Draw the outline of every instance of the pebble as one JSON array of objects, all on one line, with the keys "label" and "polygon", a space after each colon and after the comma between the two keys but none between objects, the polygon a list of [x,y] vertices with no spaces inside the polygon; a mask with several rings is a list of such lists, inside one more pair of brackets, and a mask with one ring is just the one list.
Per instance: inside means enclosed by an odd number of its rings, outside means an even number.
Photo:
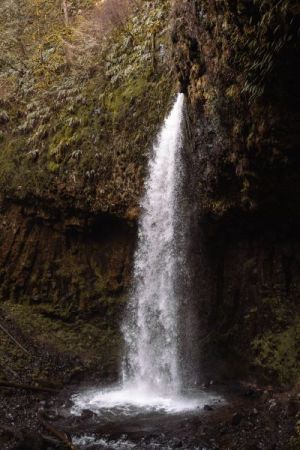
[{"label": "pebble", "polygon": [[277,404],[275,400],[276,399],[272,399],[270,400],[269,401],[269,410],[270,410],[275,407],[277,406]]},{"label": "pebble", "polygon": [[204,405],[203,409],[206,411],[212,411],[213,409],[213,407],[209,405],[205,404],[207,405]]}]

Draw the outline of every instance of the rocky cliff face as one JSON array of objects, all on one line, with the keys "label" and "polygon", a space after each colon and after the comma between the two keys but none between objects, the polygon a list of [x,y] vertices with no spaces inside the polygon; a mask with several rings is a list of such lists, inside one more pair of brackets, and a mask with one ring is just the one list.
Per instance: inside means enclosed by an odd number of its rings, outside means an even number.
[{"label": "rocky cliff face", "polygon": [[[50,10],[47,17],[35,15],[39,12],[34,3],[21,3],[20,20],[29,16],[28,33],[23,36],[26,46],[26,66],[14,70],[0,61],[0,90],[4,79],[6,89],[0,100],[0,176],[1,198],[0,235],[1,313],[16,322],[23,331],[52,346],[55,351],[71,353],[80,359],[86,367],[106,377],[117,377],[121,350],[120,323],[128,293],[136,236],[136,226],[148,152],[168,108],[173,82],[170,70],[168,23],[169,1],[136,4],[115,17],[107,10],[105,21],[111,24],[104,37],[95,35],[103,19],[93,1],[69,2],[71,26],[64,27],[58,10],[45,0],[42,5]],[[2,16],[0,25],[6,33],[12,32]],[[39,22],[39,46],[34,37]]]},{"label": "rocky cliff face", "polygon": [[[79,358],[79,373],[85,368],[107,377],[117,376],[122,346],[119,326],[126,301],[126,296],[130,281],[131,264],[136,232],[135,226],[113,216],[80,217],[78,214],[66,215],[62,211],[44,210],[9,203],[1,205],[2,215],[0,228],[1,238],[1,316],[12,319],[21,330],[42,345],[48,345],[56,352]],[[7,352],[6,342],[1,340],[0,353]]]},{"label": "rocky cliff face", "polygon": [[300,24],[300,8],[296,1],[277,2],[237,1],[178,1],[174,11],[172,35],[175,63],[182,88],[188,95],[193,145],[187,151],[187,159],[193,180],[191,204],[196,210],[193,235],[193,242],[196,292],[202,292],[199,300],[203,339],[204,364],[216,371],[215,363],[219,360],[218,373],[260,376],[288,383],[299,379],[299,275],[299,207],[298,194],[300,185],[299,170],[299,98],[300,52],[297,44]]},{"label": "rocky cliff face", "polygon": [[[0,102],[0,183],[2,195],[0,225],[0,296],[2,312],[17,322],[22,329],[63,352],[75,352],[90,367],[107,376],[116,376],[121,346],[119,326],[129,286],[138,215],[148,150],[167,110],[176,77],[188,100],[188,141],[185,158],[191,227],[189,250],[194,291],[192,300],[198,310],[200,327],[198,344],[202,355],[201,369],[205,377],[251,377],[291,384],[299,380],[300,292],[299,249],[299,143],[300,58],[298,45],[300,21],[300,10],[297,0],[270,1],[244,0],[225,1],[187,0],[173,2],[171,20],[169,1],[145,2],[129,17],[125,27],[114,29],[102,50],[70,64],[48,24],[41,25],[43,44],[28,61],[26,70],[1,72],[0,93],[3,79],[7,88]],[[75,45],[69,30],[63,30],[63,37]],[[59,19],[55,26],[62,30]]]}]

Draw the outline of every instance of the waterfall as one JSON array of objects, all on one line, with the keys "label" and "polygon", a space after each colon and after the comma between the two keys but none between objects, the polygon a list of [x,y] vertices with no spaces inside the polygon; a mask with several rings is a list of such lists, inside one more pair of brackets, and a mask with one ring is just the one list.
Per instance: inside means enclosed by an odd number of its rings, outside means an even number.
[{"label": "waterfall", "polygon": [[131,383],[137,386],[163,393],[175,393],[179,391],[181,385],[179,363],[179,329],[178,325],[179,315],[179,302],[176,293],[176,285],[178,274],[179,257],[176,242],[178,226],[178,187],[181,181],[181,164],[182,130],[184,99],[184,94],[179,94],[169,115],[166,119],[160,132],[149,163],[148,177],[145,187],[145,192],[141,205],[142,214],[139,225],[138,246],[135,256],[133,288],[126,319],[123,327],[126,349],[126,356],[123,366],[123,375],[125,383]]},{"label": "waterfall", "polygon": [[[166,119],[159,134],[150,159],[144,195],[141,204],[141,216],[139,224],[138,243],[135,255],[133,285],[127,312],[123,325],[125,348],[122,373],[123,377],[122,384],[102,389],[93,389],[84,393],[78,393],[72,397],[74,405],[71,411],[79,416],[84,409],[89,409],[105,418],[111,414],[115,417],[131,416],[135,417],[141,412],[152,410],[174,412],[193,410],[217,399],[213,394],[189,392],[186,381],[182,379],[186,371],[193,372],[193,347],[197,347],[191,328],[196,328],[193,311],[191,307],[187,257],[187,246],[186,232],[188,226],[183,208],[182,197],[183,175],[182,162],[184,95],[179,93],[170,113]],[[181,356],[184,352],[186,361],[181,362]],[[185,297],[181,294],[185,289]]]}]

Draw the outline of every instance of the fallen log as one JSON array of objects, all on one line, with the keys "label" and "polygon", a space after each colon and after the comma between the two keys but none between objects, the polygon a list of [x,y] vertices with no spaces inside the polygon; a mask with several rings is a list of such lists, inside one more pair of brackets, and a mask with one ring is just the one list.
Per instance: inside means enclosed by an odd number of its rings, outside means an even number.
[{"label": "fallen log", "polygon": [[38,415],[38,419],[42,426],[50,433],[54,436],[64,445],[69,449],[72,450],[78,450],[78,448],[72,443],[72,439],[69,435],[69,434],[63,431],[59,430],[54,427],[44,419],[41,412],[39,412]]},{"label": "fallen log", "polygon": [[0,329],[16,344],[22,351],[31,356],[32,356],[30,352],[23,347],[21,343],[16,340],[2,324],[0,324]]},{"label": "fallen log", "polygon": [[23,384],[10,382],[2,381],[1,379],[0,383],[0,387],[13,388],[18,389],[22,389],[30,391],[40,392],[44,392],[56,394],[59,393],[59,390],[54,388],[38,386]]}]

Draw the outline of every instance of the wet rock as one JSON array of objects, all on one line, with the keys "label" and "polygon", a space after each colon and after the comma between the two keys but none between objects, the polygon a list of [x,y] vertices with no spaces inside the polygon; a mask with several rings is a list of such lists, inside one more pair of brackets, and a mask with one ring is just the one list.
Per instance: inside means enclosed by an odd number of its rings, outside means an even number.
[{"label": "wet rock", "polygon": [[62,418],[67,419],[72,417],[72,415],[69,409],[65,408],[64,409],[63,407],[59,409],[59,417]]},{"label": "wet rock", "polygon": [[[58,411],[57,409],[52,409],[54,410],[48,410],[46,414],[46,416],[47,420],[53,421],[51,420],[56,420],[62,417]],[[40,411],[42,411],[45,409],[41,408]]]},{"label": "wet rock", "polygon": [[85,409],[84,409],[81,414],[81,419],[88,420],[88,419],[92,419],[95,415],[91,410]]},{"label": "wet rock", "polygon": [[259,413],[257,409],[255,408],[253,408],[252,412],[251,410],[250,416],[258,416]]},{"label": "wet rock", "polygon": [[260,398],[262,396],[263,392],[259,389],[255,387],[251,386],[250,386],[246,388],[244,392],[244,396],[249,398],[256,399]]},{"label": "wet rock", "polygon": [[287,412],[289,416],[296,416],[300,411],[300,400],[292,399],[290,399],[290,400],[287,407]]},{"label": "wet rock", "polygon": [[270,401],[269,399],[269,410],[270,410],[276,407],[277,405],[276,401],[275,399],[271,399]]},{"label": "wet rock", "polygon": [[202,385],[202,387],[207,389],[211,387],[214,383],[214,381],[212,380],[210,380],[206,382]]},{"label": "wet rock", "polygon": [[22,431],[20,437],[18,441],[12,449],[13,450],[47,450],[48,445],[47,444],[44,440],[40,434],[34,432]]},{"label": "wet rock", "polygon": [[173,441],[174,448],[181,448],[183,447],[183,443],[179,438],[175,438]]},{"label": "wet rock", "polygon": [[233,426],[238,426],[241,422],[243,418],[243,415],[240,413],[237,412],[233,414],[231,422]]},{"label": "wet rock", "polygon": [[204,411],[213,411],[213,407],[209,405],[205,404],[207,405],[203,405],[205,406],[203,407]]}]

